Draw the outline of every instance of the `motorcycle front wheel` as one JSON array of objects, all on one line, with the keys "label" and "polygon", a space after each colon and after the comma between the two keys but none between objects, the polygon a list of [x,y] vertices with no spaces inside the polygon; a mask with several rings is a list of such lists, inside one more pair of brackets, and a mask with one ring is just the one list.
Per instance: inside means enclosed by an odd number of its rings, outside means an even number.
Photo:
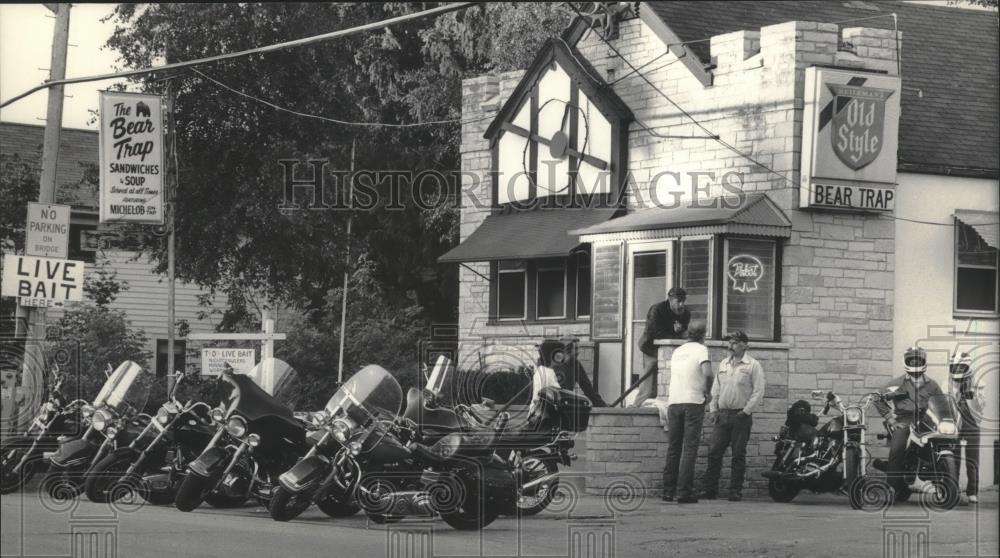
[{"label": "motorcycle front wheel", "polygon": [[82,493],[84,484],[82,475],[80,473],[65,469],[52,467],[49,472],[43,480],[40,490],[49,495],[49,497],[58,502],[72,500]]},{"label": "motorcycle front wheel", "polygon": [[935,475],[931,480],[934,490],[929,496],[928,505],[932,510],[941,511],[948,511],[957,506],[960,500],[959,481],[959,464],[958,457],[952,454],[945,454],[938,458]]},{"label": "motorcycle front wheel", "polygon": [[194,510],[204,502],[214,488],[217,478],[204,477],[190,470],[186,475],[179,488],[175,497],[175,506],[178,510],[186,512]]},{"label": "motorcycle front wheel", "polygon": [[268,509],[270,516],[276,521],[289,521],[297,517],[307,510],[311,505],[311,493],[307,492],[294,493],[283,486],[279,485],[274,491]]},{"label": "motorcycle front wheel", "polygon": [[18,437],[9,439],[0,444],[0,490],[0,494],[7,494],[19,489],[31,479],[42,464],[40,457],[26,459],[21,469],[17,473],[13,470],[23,459],[32,446],[32,439],[24,437]]},{"label": "motorcycle front wheel", "polygon": [[135,462],[139,455],[138,451],[132,448],[121,448],[100,460],[88,474],[84,486],[86,495],[94,503],[107,503],[139,491],[138,476],[134,482],[129,482],[125,477],[126,470]]},{"label": "motorcycle front wheel", "polygon": [[330,517],[335,518],[349,517],[355,515],[361,508],[354,502],[344,503],[330,495],[319,499],[316,503],[318,508],[325,514]]}]

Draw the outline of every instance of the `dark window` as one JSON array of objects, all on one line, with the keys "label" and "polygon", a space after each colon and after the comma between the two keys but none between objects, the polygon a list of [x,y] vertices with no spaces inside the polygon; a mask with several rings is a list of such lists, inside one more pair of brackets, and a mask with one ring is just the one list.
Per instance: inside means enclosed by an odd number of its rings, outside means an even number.
[{"label": "dark window", "polygon": [[83,224],[71,223],[68,249],[69,259],[78,260],[94,264],[99,246],[99,240],[97,236],[97,224]]},{"label": "dark window", "polygon": [[591,306],[591,255],[588,253],[578,253],[576,257],[576,314],[578,318],[589,317]]},{"label": "dark window", "polygon": [[998,249],[988,245],[974,227],[958,221],[956,225],[956,311],[998,312]]},{"label": "dark window", "polygon": [[566,270],[564,261],[550,262],[539,262],[536,266],[537,317],[541,319],[554,318],[563,318],[567,315],[565,311],[566,299]]},{"label": "dark window", "polygon": [[752,339],[763,340],[772,340],[774,336],[775,288],[775,241],[739,239],[727,239],[726,244],[725,272],[724,330],[729,331],[741,329]]},{"label": "dark window", "polygon": [[691,312],[692,320],[705,320],[709,332],[711,332],[710,292],[711,288],[710,264],[711,260],[711,239],[702,239],[700,240],[681,240],[680,245],[680,259],[679,284],[687,293],[686,305]]},{"label": "dark window", "polygon": [[[156,364],[156,376],[161,377],[165,376],[167,372],[168,340],[164,339],[157,339]],[[175,340],[174,345],[174,365],[175,371],[186,371],[186,352],[185,341]]]},{"label": "dark window", "polygon": [[515,262],[501,262],[498,272],[497,290],[498,294],[497,308],[499,319],[526,319],[526,284],[527,272],[524,264]]}]

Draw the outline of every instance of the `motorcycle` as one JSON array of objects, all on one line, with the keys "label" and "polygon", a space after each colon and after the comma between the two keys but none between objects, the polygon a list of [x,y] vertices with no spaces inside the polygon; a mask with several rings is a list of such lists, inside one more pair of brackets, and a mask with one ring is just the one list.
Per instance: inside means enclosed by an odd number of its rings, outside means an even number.
[{"label": "motorcycle", "polygon": [[105,503],[135,492],[152,505],[166,505],[172,503],[182,478],[182,472],[218,430],[210,415],[211,407],[206,403],[188,401],[182,404],[177,398],[177,391],[188,376],[177,371],[173,386],[167,400],[142,432],[126,447],[118,448],[96,463],[86,477],[85,492],[91,501]]},{"label": "motorcycle", "polygon": [[50,461],[49,473],[43,481],[43,490],[56,500],[75,498],[83,490],[86,477],[94,465],[121,445],[130,443],[148,423],[150,416],[140,412],[144,406],[153,382],[153,375],[134,362],[126,361],[111,373],[91,405],[83,407],[82,414],[87,427],[86,431],[78,438],[61,437],[58,449],[54,452],[42,454]]},{"label": "motorcycle", "polygon": [[369,365],[358,372],[338,390],[325,409],[331,418],[332,437],[342,446],[336,453],[329,469],[320,457],[300,463],[283,476],[281,484],[290,493],[320,479],[330,481],[328,494],[341,503],[356,502],[375,523],[395,522],[408,515],[439,516],[452,527],[461,530],[480,529],[491,523],[500,515],[514,513],[516,488],[514,477],[507,462],[495,454],[494,441],[503,433],[507,420],[506,414],[501,414],[493,428],[481,429],[450,409],[424,405],[424,393],[414,389],[407,394],[407,410],[401,415],[402,397],[400,385],[388,372],[376,365]]},{"label": "motorcycle", "polygon": [[81,399],[67,402],[61,390],[65,378],[55,366],[46,402],[41,405],[38,413],[23,435],[7,439],[0,446],[0,494],[7,494],[19,489],[33,478],[36,473],[44,469],[46,464],[43,454],[58,449],[59,437],[79,433],[81,408],[88,403]]},{"label": "motorcycle", "polygon": [[[840,412],[840,416],[834,417],[817,430],[809,426],[793,431],[786,425],[782,426],[778,436],[774,436],[776,457],[771,469],[761,474],[768,479],[768,492],[774,502],[791,502],[803,488],[817,493],[845,491],[849,494],[852,507],[859,510],[864,501],[860,493],[864,488],[869,456],[865,434],[868,429],[867,408],[885,396],[877,392],[864,395],[856,405],[845,405],[838,395],[831,391],[825,393],[824,417],[833,408]],[[823,390],[816,390],[812,392],[813,398],[824,398]]]},{"label": "motorcycle", "polygon": [[293,411],[257,385],[252,377],[263,377],[266,369],[270,368],[278,380],[274,393],[279,394],[284,380],[294,375],[294,369],[279,359],[265,359],[246,375],[224,371],[220,379],[231,388],[227,410],[215,409],[211,412],[219,427],[200,455],[190,463],[175,497],[175,506],[182,511],[192,511],[204,501],[219,508],[220,499],[234,503],[241,502],[252,496],[265,508],[269,506],[279,475],[290,468],[307,449],[305,424],[294,416]]},{"label": "motorcycle", "polygon": [[[963,442],[959,437],[961,426],[961,415],[953,397],[945,394],[929,396],[924,408],[918,409],[917,418],[910,424],[904,459],[904,482],[895,484],[895,502],[907,501],[911,494],[909,487],[918,477],[931,483],[933,488],[929,505],[937,510],[946,511],[957,506],[961,498],[959,482],[959,458]],[[893,402],[909,398],[905,390],[895,390],[886,397]],[[886,471],[887,465],[883,460],[875,460],[874,468]],[[890,437],[879,435],[880,440]]]}]

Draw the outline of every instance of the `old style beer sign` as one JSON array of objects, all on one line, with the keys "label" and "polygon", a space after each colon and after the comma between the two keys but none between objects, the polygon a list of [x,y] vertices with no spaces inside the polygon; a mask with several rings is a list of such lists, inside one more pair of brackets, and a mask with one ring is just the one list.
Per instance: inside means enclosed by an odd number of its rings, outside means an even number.
[{"label": "old style beer sign", "polygon": [[100,222],[164,223],[164,189],[163,124],[162,101],[159,96],[116,92],[100,92]]},{"label": "old style beer sign", "polygon": [[864,72],[814,68],[806,71],[805,112],[803,131],[802,170],[800,197],[800,208],[852,210],[861,211],[892,211],[894,207],[900,103],[900,81],[898,77]]}]

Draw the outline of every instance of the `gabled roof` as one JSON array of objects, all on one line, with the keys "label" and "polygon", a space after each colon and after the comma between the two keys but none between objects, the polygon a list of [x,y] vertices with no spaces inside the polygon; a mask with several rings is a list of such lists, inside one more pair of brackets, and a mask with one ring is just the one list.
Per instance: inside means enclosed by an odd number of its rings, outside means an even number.
[{"label": "gabled roof", "polygon": [[605,82],[600,80],[600,73],[580,56],[573,54],[563,39],[548,39],[540,50],[512,93],[484,133],[484,138],[495,138],[502,124],[512,120],[523,103],[530,95],[538,81],[554,60],[565,70],[572,80],[609,121],[620,120],[631,121],[633,117],[631,110]]},{"label": "gabled roof", "polygon": [[742,199],[734,197],[725,197],[694,201],[674,207],[646,209],[588,227],[571,230],[570,234],[591,235],[666,229],[714,226],[718,230],[706,231],[716,233],[741,233],[780,237],[789,237],[791,223],[778,206],[764,193],[746,194]]},{"label": "gabled roof", "polygon": [[[56,203],[71,205],[74,209],[95,210],[98,206],[98,186],[84,181],[87,164],[98,166],[98,135],[96,131],[77,129],[63,128],[60,135],[60,146],[56,172]],[[40,125],[0,122],[0,153],[17,156],[31,165],[40,173],[44,127]]]},{"label": "gabled roof", "polygon": [[[1000,89],[998,85],[998,22],[997,12],[897,1],[792,1],[758,0],[751,2],[721,1],[676,1],[644,3],[683,41],[695,41],[738,30],[753,30],[765,26],[794,20],[837,23],[842,27],[860,27],[893,28],[893,13],[897,14],[902,38],[902,68],[903,88],[899,148],[899,170],[930,173],[997,177],[1000,166],[1000,129]],[[687,47],[706,64],[710,64],[709,41],[689,43]]]}]

